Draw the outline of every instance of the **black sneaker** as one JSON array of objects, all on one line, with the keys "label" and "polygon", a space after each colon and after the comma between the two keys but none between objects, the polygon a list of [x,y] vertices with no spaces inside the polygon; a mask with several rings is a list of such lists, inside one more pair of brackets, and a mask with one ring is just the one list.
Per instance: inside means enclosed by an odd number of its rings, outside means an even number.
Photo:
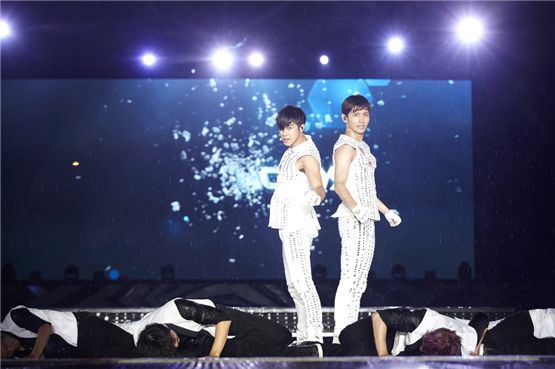
[{"label": "black sneaker", "polygon": [[295,352],[296,356],[302,356],[319,357],[323,357],[323,351],[321,343],[313,342],[311,343],[303,343],[294,347]]}]

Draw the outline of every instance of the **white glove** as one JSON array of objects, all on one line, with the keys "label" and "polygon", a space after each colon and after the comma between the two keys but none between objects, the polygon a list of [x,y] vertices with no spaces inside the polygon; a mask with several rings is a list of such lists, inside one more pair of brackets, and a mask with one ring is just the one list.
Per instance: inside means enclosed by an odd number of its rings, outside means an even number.
[{"label": "white glove", "polygon": [[305,205],[312,206],[317,206],[321,203],[321,199],[319,195],[315,192],[311,190],[310,190],[306,192],[305,193],[303,197],[303,202]]},{"label": "white glove", "polygon": [[362,206],[361,206],[357,204],[352,210],[353,213],[355,217],[360,223],[364,223],[371,219],[371,212],[370,208]]},{"label": "white glove", "polygon": [[398,211],[394,209],[392,209],[385,213],[385,217],[389,223],[391,227],[395,227],[401,224],[402,220],[400,216]]}]

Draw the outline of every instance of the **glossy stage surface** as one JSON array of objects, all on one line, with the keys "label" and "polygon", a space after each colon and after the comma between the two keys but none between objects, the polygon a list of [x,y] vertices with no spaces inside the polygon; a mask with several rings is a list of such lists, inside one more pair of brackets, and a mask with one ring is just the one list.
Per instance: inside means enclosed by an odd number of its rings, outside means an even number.
[{"label": "glossy stage surface", "polygon": [[58,360],[26,361],[20,360],[2,361],[2,368],[36,368],[65,369],[73,368],[92,369],[114,368],[123,369],[143,368],[164,369],[242,369],[253,368],[268,369],[272,368],[289,369],[378,369],[484,369],[551,369],[555,368],[555,356],[500,356],[467,358],[455,357],[397,357],[379,358],[375,357],[311,358],[264,358],[200,359],[191,360],[187,359],[112,359],[90,360]]}]

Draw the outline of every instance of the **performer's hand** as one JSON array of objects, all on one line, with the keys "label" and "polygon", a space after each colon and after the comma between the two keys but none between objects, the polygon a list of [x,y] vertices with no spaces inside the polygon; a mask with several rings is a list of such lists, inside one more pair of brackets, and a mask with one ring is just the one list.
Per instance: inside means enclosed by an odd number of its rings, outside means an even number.
[{"label": "performer's hand", "polygon": [[385,217],[386,219],[389,223],[391,227],[395,227],[401,224],[402,220],[397,210],[393,209],[392,209],[385,213]]},{"label": "performer's hand", "polygon": [[364,223],[371,219],[371,212],[369,208],[357,204],[352,210],[353,213],[355,217],[360,223]]},{"label": "performer's hand", "polygon": [[306,192],[305,193],[303,197],[303,202],[305,205],[312,206],[317,206],[321,203],[321,199],[319,195],[315,192],[311,190],[310,190]]},{"label": "performer's hand", "polygon": [[44,359],[44,354],[37,355],[37,354],[30,353],[25,359],[32,360],[39,360]]}]

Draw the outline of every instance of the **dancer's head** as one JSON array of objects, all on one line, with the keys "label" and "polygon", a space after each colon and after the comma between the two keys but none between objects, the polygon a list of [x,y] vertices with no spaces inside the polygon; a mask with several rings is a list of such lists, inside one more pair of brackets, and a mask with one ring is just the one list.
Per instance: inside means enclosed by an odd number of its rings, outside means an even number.
[{"label": "dancer's head", "polygon": [[5,359],[12,358],[16,352],[22,350],[23,348],[19,339],[11,334],[3,331],[2,330],[0,339],[1,341],[1,353],[0,358]]},{"label": "dancer's head", "polygon": [[346,125],[346,132],[352,131],[354,134],[363,135],[367,128],[370,120],[370,116],[371,106],[368,100],[363,95],[351,95],[344,100],[342,104],[342,118]]},{"label": "dancer's head", "polygon": [[343,102],[341,107],[343,115],[348,116],[350,112],[351,114],[360,110],[367,110],[369,113],[371,109],[371,105],[367,98],[361,95],[351,95],[346,98]]},{"label": "dancer's head", "polygon": [[306,121],[306,115],[300,108],[289,105],[282,109],[278,114],[276,118],[276,122],[279,130],[280,139],[286,147],[293,147],[305,141],[304,133],[304,128]]},{"label": "dancer's head", "polygon": [[435,330],[430,331],[423,335],[420,351],[426,355],[449,356],[457,356],[461,355],[461,338],[453,331],[446,328],[440,328]]},{"label": "dancer's head", "polygon": [[173,330],[162,324],[150,324],[141,332],[137,344],[137,351],[140,357],[172,357],[177,355],[177,348],[179,345],[179,338]]}]

